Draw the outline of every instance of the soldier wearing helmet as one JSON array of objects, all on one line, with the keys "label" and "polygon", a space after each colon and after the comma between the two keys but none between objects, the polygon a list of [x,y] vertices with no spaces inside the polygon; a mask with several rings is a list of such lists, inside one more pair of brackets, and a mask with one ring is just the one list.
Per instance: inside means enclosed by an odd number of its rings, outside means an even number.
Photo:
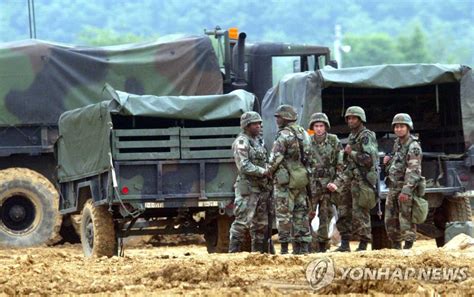
[{"label": "soldier wearing helmet", "polygon": [[269,172],[266,168],[267,154],[261,135],[261,126],[262,120],[258,112],[245,112],[241,117],[240,123],[242,131],[235,140],[232,146],[235,162],[238,170],[238,174],[235,186],[235,206],[234,211],[235,219],[230,228],[230,235],[229,252],[239,252],[247,230],[251,231],[250,232],[252,243],[251,247],[253,252],[264,252],[264,238],[268,223],[267,206],[271,188],[269,177]]},{"label": "soldier wearing helmet", "polygon": [[341,246],[335,251],[340,251],[345,252],[350,251],[349,241],[352,235],[356,236],[360,241],[357,251],[367,250],[367,246],[371,241],[371,232],[370,209],[374,207],[376,203],[376,194],[375,190],[378,177],[376,169],[378,164],[378,147],[375,133],[371,131],[364,126],[366,119],[365,111],[360,106],[351,106],[346,111],[345,115],[346,121],[351,131],[344,153],[343,159],[344,163],[344,170],[334,183],[329,183],[327,188],[331,191],[338,191],[341,193],[338,206],[339,218],[337,222],[337,227],[341,235]]},{"label": "soldier wearing helmet", "polygon": [[269,161],[269,167],[270,171],[273,175],[273,179],[276,219],[279,237],[281,244],[281,254],[288,254],[288,243],[293,242],[293,254],[307,254],[311,237],[308,216],[308,198],[307,187],[309,183],[308,169],[309,171],[310,138],[305,129],[296,124],[297,116],[296,110],[291,105],[281,105],[276,110],[275,115],[279,130],[272,148]]},{"label": "soldier wearing helmet", "polygon": [[409,133],[414,128],[412,119],[407,113],[399,113],[394,116],[392,123],[392,127],[397,137],[395,141],[392,153],[393,157],[385,156],[383,161],[386,166],[387,180],[389,191],[386,201],[385,212],[385,223],[387,234],[392,242],[392,247],[396,249],[401,249],[401,241],[405,241],[403,249],[411,249],[416,238],[416,226],[412,221],[412,211],[413,197],[416,193],[417,184],[422,180],[421,171],[422,151],[418,139]]},{"label": "soldier wearing helmet", "polygon": [[[309,127],[314,133],[311,139],[311,184],[312,204],[314,207],[319,206],[318,216],[319,220],[319,229],[311,232],[313,238],[312,249],[313,252],[325,252],[329,243],[328,230],[330,216],[329,216],[331,205],[331,193],[327,188],[328,183],[333,182],[336,178],[337,174],[342,172],[342,165],[343,149],[340,141],[336,135],[327,132],[330,128],[330,123],[326,114],[318,112],[313,114],[310,119]],[[314,209],[310,211],[310,222],[312,217],[311,213],[314,213]]]}]

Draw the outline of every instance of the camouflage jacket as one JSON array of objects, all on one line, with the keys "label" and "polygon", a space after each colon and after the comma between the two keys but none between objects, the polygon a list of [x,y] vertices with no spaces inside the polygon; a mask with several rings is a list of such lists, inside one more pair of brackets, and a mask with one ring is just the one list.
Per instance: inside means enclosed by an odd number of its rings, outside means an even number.
[{"label": "camouflage jacket", "polygon": [[263,142],[263,138],[259,136],[255,138],[253,138],[242,131],[237,137],[233,143],[232,146],[234,158],[238,171],[237,183],[244,178],[250,181],[252,186],[256,186],[263,183],[268,179],[263,176],[267,160],[267,151]]},{"label": "camouflage jacket", "polygon": [[327,133],[322,143],[317,141],[315,136],[311,138],[311,155],[310,160],[312,176],[311,180],[312,182],[312,187],[321,187],[325,188],[327,184],[336,178],[336,173],[342,173],[343,157],[343,149],[340,141],[336,135]]},{"label": "camouflage jacket", "polygon": [[[310,156],[311,144],[310,146],[311,140],[305,129],[293,122],[279,130],[271,151],[269,161],[269,167],[271,172],[274,172],[278,170],[280,166],[285,166],[287,161],[301,162],[300,155],[299,139],[303,145],[303,159],[309,160]],[[305,166],[307,166],[308,172],[310,169],[309,162],[306,162]]]},{"label": "camouflage jacket", "polygon": [[379,161],[378,156],[378,146],[375,133],[363,126],[361,130],[355,133],[351,132],[349,136],[348,143],[352,149],[351,155],[344,154],[343,160],[344,162],[344,169],[342,174],[337,179],[336,183],[339,187],[342,183],[346,183],[355,178],[370,184],[369,186],[375,187],[378,178],[377,169]]},{"label": "camouflage jacket", "polygon": [[422,152],[421,147],[417,138],[411,135],[408,141],[404,144],[401,143],[399,138],[396,138],[393,149],[393,156],[386,168],[388,175],[389,187],[392,189],[396,188],[401,189],[401,192],[408,195],[411,195],[416,187],[418,182],[421,178],[421,170]]}]

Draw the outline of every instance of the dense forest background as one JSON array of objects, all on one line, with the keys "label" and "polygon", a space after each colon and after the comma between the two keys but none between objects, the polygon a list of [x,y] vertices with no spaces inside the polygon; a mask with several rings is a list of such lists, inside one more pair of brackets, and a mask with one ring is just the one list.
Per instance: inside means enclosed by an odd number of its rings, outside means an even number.
[{"label": "dense forest background", "polygon": [[[227,1],[203,0],[143,0],[137,1],[115,0],[35,0],[36,36],[40,39],[71,44],[92,45],[108,45],[126,42],[145,41],[171,33],[202,34],[204,28],[210,29],[218,25],[223,28],[236,27],[246,32],[249,41],[281,41],[324,45],[332,48],[334,40],[334,29],[336,24],[342,25],[343,43],[351,46],[351,51],[343,55],[344,67],[390,63],[423,62],[474,64],[474,0],[405,0],[391,1],[369,0],[362,1],[348,0],[329,1],[317,0],[255,1],[251,0]],[[28,0],[0,0],[0,42],[29,39]]]}]

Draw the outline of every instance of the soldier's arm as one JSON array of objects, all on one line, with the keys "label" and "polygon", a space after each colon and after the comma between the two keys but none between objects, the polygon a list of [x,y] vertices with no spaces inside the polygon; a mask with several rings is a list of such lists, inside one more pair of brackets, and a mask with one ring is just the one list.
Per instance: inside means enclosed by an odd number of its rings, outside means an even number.
[{"label": "soldier's arm", "polygon": [[344,152],[343,147],[339,139],[337,139],[336,152],[336,161],[335,159],[336,174],[341,174],[343,170],[344,166],[343,162]]},{"label": "soldier's arm", "polygon": [[413,142],[410,146],[407,155],[407,167],[405,172],[404,181],[404,185],[401,192],[411,196],[418,182],[421,177],[421,169],[422,153],[421,148],[417,142]]},{"label": "soldier's arm", "polygon": [[239,172],[248,175],[256,176],[260,177],[264,175],[265,169],[252,163],[249,158],[249,153],[250,146],[248,142],[242,139],[238,139],[236,143],[234,149],[234,158]]},{"label": "soldier's arm", "polygon": [[362,144],[362,152],[352,151],[351,156],[358,165],[363,167],[370,168],[373,166],[378,154],[378,146],[375,138],[371,135],[367,133],[367,134],[362,136],[361,140]]},{"label": "soldier's arm", "polygon": [[284,156],[287,150],[286,145],[285,137],[289,136],[285,132],[285,130],[281,130],[283,131],[280,131],[278,136],[275,141],[272,148],[269,159],[269,172],[274,173],[278,167],[282,162],[284,160]]}]

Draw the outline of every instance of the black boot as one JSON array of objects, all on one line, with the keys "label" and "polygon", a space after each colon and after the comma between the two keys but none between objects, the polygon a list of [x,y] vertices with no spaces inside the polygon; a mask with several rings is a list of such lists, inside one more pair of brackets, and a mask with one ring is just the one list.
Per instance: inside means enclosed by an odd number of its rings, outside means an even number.
[{"label": "black boot", "polygon": [[229,245],[229,253],[237,253],[241,251],[240,249],[241,247],[241,243],[235,240],[232,240],[231,238]]},{"label": "black boot", "polygon": [[349,240],[346,240],[342,239],[341,241],[341,245],[334,251],[339,252],[348,252],[352,251],[350,249]]},{"label": "black boot", "polygon": [[309,253],[309,243],[305,242],[301,242],[300,245],[300,253],[301,255],[305,255]]},{"label": "black boot", "polygon": [[316,252],[321,253],[325,253],[327,250],[327,243],[325,242],[319,242],[318,247],[318,251]]},{"label": "black boot", "polygon": [[403,247],[403,249],[411,249],[413,247],[413,243],[415,242],[412,241],[405,241],[405,243]]},{"label": "black boot", "polygon": [[368,249],[367,248],[368,242],[366,241],[360,241],[358,248],[357,247],[356,252],[360,251],[364,251]]},{"label": "black boot", "polygon": [[281,251],[280,253],[281,255],[288,254],[288,244],[287,242],[283,242],[282,244],[281,242]]},{"label": "black boot", "polygon": [[292,247],[293,245],[293,250],[292,254],[297,255],[299,255],[301,251],[301,243],[299,242],[293,242]]},{"label": "black boot", "polygon": [[401,249],[401,242],[399,241],[393,241],[392,244],[392,249],[402,250]]}]

